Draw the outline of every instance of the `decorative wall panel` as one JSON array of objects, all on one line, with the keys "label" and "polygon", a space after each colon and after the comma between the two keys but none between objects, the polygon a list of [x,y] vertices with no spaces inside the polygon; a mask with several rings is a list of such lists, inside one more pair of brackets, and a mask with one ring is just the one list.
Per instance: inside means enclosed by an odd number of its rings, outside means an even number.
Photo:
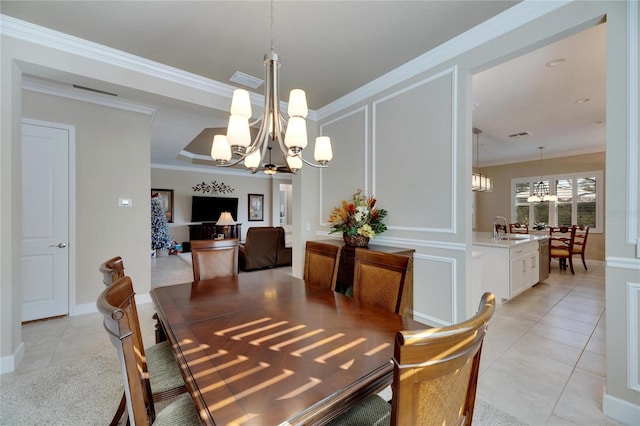
[{"label": "decorative wall panel", "polygon": [[414,281],[414,318],[430,325],[439,326],[451,325],[456,322],[456,301],[457,297],[455,285],[456,281],[456,268],[457,260],[453,258],[414,253],[414,277],[423,277]]},{"label": "decorative wall panel", "polygon": [[320,225],[328,226],[328,219],[333,207],[338,205],[343,199],[348,199],[358,188],[368,193],[367,181],[368,169],[367,163],[368,153],[368,147],[367,143],[368,137],[367,125],[368,119],[368,108],[364,107],[338,117],[320,126],[321,135],[331,136],[333,159],[329,164],[329,168],[321,170],[320,187],[320,198],[319,209]]},{"label": "decorative wall panel", "polygon": [[[453,68],[383,97],[373,103],[372,168],[373,193],[379,200],[383,200],[389,211],[388,223],[389,229],[455,233],[455,151],[456,125],[454,112],[456,103],[455,90],[456,72]],[[403,209],[404,204],[412,207]]]}]

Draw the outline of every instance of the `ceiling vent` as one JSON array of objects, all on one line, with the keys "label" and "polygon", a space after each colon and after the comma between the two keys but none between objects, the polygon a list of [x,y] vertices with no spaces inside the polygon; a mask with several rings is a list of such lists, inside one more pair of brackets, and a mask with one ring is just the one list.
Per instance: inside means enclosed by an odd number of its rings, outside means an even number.
[{"label": "ceiling vent", "polygon": [[528,131],[525,131],[523,132],[511,134],[510,133],[509,138],[517,138],[522,137],[529,136],[532,134]]},{"label": "ceiling vent", "polygon": [[119,96],[115,93],[113,93],[101,90],[88,87],[75,84],[72,84],[74,88],[88,91],[96,93],[108,95],[116,97]]},{"label": "ceiling vent", "polygon": [[255,89],[263,84],[264,80],[252,76],[241,72],[237,70],[230,79],[230,81]]}]

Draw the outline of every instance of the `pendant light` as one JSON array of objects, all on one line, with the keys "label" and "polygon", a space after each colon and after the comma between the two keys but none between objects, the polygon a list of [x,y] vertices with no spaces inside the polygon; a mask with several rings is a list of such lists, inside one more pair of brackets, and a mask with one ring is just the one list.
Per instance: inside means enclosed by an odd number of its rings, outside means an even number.
[{"label": "pendant light", "polygon": [[[218,166],[228,167],[239,163],[244,159],[244,164],[253,174],[258,170],[266,155],[269,142],[277,143],[286,160],[288,170],[294,173],[300,169],[303,163],[314,167],[325,168],[333,156],[330,139],[324,135],[316,139],[314,154],[315,163],[303,158],[302,152],[307,145],[307,131],[305,119],[308,113],[305,91],[298,89],[291,90],[288,105],[288,120],[281,114],[278,95],[278,74],[280,63],[278,56],[273,49],[273,30],[274,4],[271,0],[271,50],[264,56],[265,80],[264,109],[262,115],[254,122],[248,122],[252,115],[249,91],[237,88],[233,93],[227,134],[214,136],[211,152],[211,156]],[[259,123],[259,129],[256,137],[252,142],[249,127]],[[274,168],[263,170],[269,174],[275,173]]]},{"label": "pendant light", "polygon": [[[539,182],[534,182],[533,192],[534,193],[527,198],[527,202],[542,202],[557,201],[558,199],[556,195],[549,194],[549,186],[543,181],[541,176]],[[542,151],[544,148],[544,146],[539,146],[538,148],[540,151],[540,160],[542,163]]]},{"label": "pendant light", "polygon": [[[493,182],[492,178],[477,172],[472,172],[472,190],[475,192],[489,192],[493,191]],[[478,168],[479,156],[479,135],[482,131],[474,126],[473,132],[476,136],[476,169]]]}]

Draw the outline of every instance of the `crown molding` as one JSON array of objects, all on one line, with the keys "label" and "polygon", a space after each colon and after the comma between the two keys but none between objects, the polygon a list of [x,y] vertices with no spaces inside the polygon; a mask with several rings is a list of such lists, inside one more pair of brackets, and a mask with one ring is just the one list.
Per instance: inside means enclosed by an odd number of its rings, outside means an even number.
[{"label": "crown molding", "polygon": [[536,1],[524,0],[516,5],[444,43],[380,77],[372,81],[331,103],[317,110],[317,118],[321,120],[339,111],[349,107],[408,79],[492,40],[557,9],[571,2],[573,0],[552,1]]},{"label": "crown molding", "polygon": [[[211,79],[173,67],[137,56],[83,39],[5,15],[0,14],[0,35],[14,38],[46,47],[119,67],[135,72],[173,82],[191,88],[231,99],[233,92],[237,87]],[[252,105],[263,107],[264,103],[264,96],[254,92],[249,92]],[[310,109],[307,118],[317,122],[317,112]],[[280,101],[281,110],[286,111],[288,103]]]},{"label": "crown molding", "polygon": [[4,15],[0,15],[0,34],[53,49],[112,65],[143,74],[174,82],[194,88],[230,98],[235,87],[222,83],[160,63],[143,58],[115,49],[83,39]]}]

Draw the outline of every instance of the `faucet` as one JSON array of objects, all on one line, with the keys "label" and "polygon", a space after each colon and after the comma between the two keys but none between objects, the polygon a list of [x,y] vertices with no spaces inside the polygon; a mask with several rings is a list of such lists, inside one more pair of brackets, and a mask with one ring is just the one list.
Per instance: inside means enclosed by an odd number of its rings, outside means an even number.
[{"label": "faucet", "polygon": [[500,238],[500,234],[501,230],[505,235],[507,232],[507,221],[505,217],[501,216],[497,216],[493,219],[492,236],[494,238]]}]

